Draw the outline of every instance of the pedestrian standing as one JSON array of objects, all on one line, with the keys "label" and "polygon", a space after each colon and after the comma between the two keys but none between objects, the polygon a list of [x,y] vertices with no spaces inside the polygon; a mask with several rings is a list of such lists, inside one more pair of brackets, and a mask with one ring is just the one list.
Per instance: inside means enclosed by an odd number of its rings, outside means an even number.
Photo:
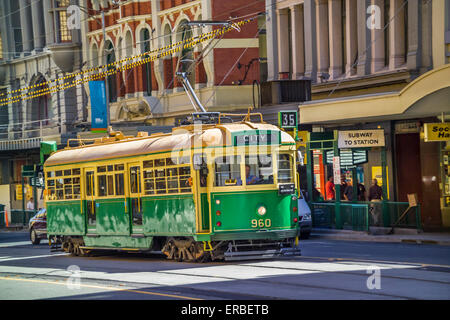
[{"label": "pedestrian standing", "polygon": [[377,179],[373,179],[372,181],[372,185],[369,189],[369,191],[368,200],[371,202],[370,207],[370,213],[372,217],[374,227],[375,226],[381,226],[382,224],[381,216],[382,210],[381,205],[381,201],[383,194],[382,188],[377,184]]},{"label": "pedestrian standing", "polygon": [[344,192],[344,199],[348,201],[352,201],[353,199],[353,184],[351,179],[349,179],[346,185]]},{"label": "pedestrian standing", "polygon": [[34,210],[34,206],[33,197],[31,197],[27,203],[27,210]]},{"label": "pedestrian standing", "polygon": [[359,201],[366,201],[366,197],[365,194],[366,190],[363,184],[358,182],[357,186],[358,200]]},{"label": "pedestrian standing", "polygon": [[369,201],[376,200],[381,200],[383,194],[382,189],[377,183],[377,179],[373,179],[372,181],[372,185],[369,189],[369,193],[368,198]]},{"label": "pedestrian standing", "polygon": [[325,186],[326,194],[326,200],[335,200],[335,186],[332,180],[333,180],[333,176],[330,175],[328,178],[328,180]]},{"label": "pedestrian standing", "polygon": [[341,200],[345,200],[344,193],[347,186],[347,184],[345,178],[346,177],[341,177],[341,181],[340,196]]}]

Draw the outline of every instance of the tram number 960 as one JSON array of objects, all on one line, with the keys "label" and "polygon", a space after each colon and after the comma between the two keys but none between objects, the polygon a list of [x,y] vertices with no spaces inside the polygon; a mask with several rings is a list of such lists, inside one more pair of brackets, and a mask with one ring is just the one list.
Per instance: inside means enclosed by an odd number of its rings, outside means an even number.
[{"label": "tram number 960", "polygon": [[252,228],[261,228],[265,227],[267,228],[271,227],[271,220],[269,219],[253,219],[251,220]]}]

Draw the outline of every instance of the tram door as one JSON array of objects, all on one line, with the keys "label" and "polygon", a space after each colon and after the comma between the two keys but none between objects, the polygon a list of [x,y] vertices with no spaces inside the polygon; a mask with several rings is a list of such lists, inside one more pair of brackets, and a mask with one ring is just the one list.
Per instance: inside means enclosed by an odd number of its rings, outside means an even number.
[{"label": "tram door", "polygon": [[143,229],[142,222],[143,218],[142,211],[143,213],[141,194],[142,187],[141,180],[141,176],[142,172],[141,167],[139,163],[132,163],[128,165],[128,171],[129,205],[132,224],[132,233],[142,233]]},{"label": "tram door", "polygon": [[85,195],[86,199],[85,204],[86,220],[88,232],[96,230],[96,215],[95,192],[95,168],[86,168],[84,173],[85,181]]},{"label": "tram door", "polygon": [[210,219],[209,214],[210,210],[209,201],[208,188],[207,190],[208,173],[206,155],[202,154],[195,154],[193,158],[193,163],[195,179],[195,186],[194,193],[196,205],[196,222],[197,232],[209,232],[210,228]]}]

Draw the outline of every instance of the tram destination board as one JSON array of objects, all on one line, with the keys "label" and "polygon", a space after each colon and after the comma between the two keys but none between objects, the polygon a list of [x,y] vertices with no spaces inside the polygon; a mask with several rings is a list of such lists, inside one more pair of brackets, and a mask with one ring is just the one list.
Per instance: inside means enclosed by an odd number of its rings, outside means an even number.
[{"label": "tram destination board", "polygon": [[281,136],[279,132],[275,131],[263,130],[256,130],[252,131],[245,131],[238,133],[234,135],[234,142],[235,146],[250,145],[265,145],[280,144],[281,140]]}]

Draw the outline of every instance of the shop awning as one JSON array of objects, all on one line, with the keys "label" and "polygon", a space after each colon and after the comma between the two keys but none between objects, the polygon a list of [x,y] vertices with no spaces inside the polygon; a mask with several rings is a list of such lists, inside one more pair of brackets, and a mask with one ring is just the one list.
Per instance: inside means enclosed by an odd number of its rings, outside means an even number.
[{"label": "shop awning", "polygon": [[377,121],[426,117],[439,115],[443,112],[450,113],[450,63],[437,68],[433,69],[417,78],[400,91],[341,98],[310,101],[299,105],[300,124],[336,123],[340,122],[351,123],[365,121]]}]

